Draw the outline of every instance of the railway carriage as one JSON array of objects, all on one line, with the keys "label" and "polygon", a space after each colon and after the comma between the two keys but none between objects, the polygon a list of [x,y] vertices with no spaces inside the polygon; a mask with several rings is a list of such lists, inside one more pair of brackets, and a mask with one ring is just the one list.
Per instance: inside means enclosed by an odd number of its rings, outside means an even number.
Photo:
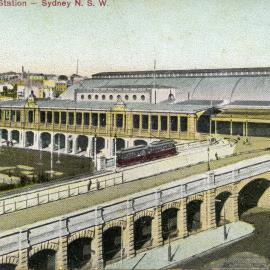
[{"label": "railway carriage", "polygon": [[162,158],[174,155],[177,153],[175,143],[172,141],[167,140],[164,140],[160,141],[153,142],[149,145],[144,146],[140,146],[124,149],[117,152],[117,165],[121,167],[128,166],[153,160]]}]

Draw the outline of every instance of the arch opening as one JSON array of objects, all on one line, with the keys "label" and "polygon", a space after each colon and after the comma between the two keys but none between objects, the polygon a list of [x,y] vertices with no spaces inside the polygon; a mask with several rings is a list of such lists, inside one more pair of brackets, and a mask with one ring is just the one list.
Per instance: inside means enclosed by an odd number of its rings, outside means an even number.
[{"label": "arch opening", "polygon": [[163,239],[165,240],[169,238],[172,238],[177,236],[178,229],[177,222],[178,209],[174,208],[172,208],[165,210],[162,214],[162,231]]},{"label": "arch opening", "polygon": [[6,129],[2,129],[1,132],[1,134],[2,142],[6,142],[8,139],[8,131]]},{"label": "arch opening", "polygon": [[229,207],[231,205],[229,205],[231,193],[229,192],[221,192],[215,199],[215,212],[216,226],[220,226],[230,222],[229,221],[228,211],[230,210]]},{"label": "arch opening", "polygon": [[202,201],[200,200],[196,200],[189,202],[187,205],[187,228],[188,232],[194,232],[202,228],[201,220],[201,207]]},{"label": "arch opening", "polygon": [[59,149],[60,150],[65,148],[65,135],[63,134],[57,133],[55,136],[55,147],[57,151]]},{"label": "arch opening", "polygon": [[270,181],[269,181],[265,179],[255,179],[254,181],[250,182],[242,188],[240,192],[239,191],[238,204],[238,210],[239,218],[245,212],[252,208],[259,206],[268,206],[269,208],[269,203],[267,199],[267,194],[270,190]]},{"label": "arch opening", "polygon": [[31,131],[27,131],[25,136],[26,140],[26,147],[30,147],[34,145],[34,133]]},{"label": "arch opening", "polygon": [[56,270],[55,263],[55,257],[56,253],[54,250],[50,250],[46,249],[47,250],[42,250],[36,253],[29,258],[29,270]]},{"label": "arch opening", "polygon": [[16,269],[16,265],[7,263],[3,264],[0,264],[0,269],[3,270],[15,270]]},{"label": "arch opening", "polygon": [[46,132],[45,132],[41,134],[40,139],[41,143],[41,147],[42,149],[47,148],[51,145],[51,134],[50,134]]},{"label": "arch opening", "polygon": [[142,217],[137,220],[134,225],[134,246],[136,250],[146,247],[151,245],[152,229],[152,218],[148,216],[144,216],[146,217]]},{"label": "arch opening", "polygon": [[100,151],[105,148],[105,139],[102,137],[97,137],[96,140],[96,152],[98,153],[102,152]]},{"label": "arch opening", "polygon": [[91,243],[92,239],[90,238],[79,238],[70,243],[68,246],[67,252],[68,256],[68,269],[72,270],[73,269],[79,269],[83,267],[90,262],[91,258]]},{"label": "arch opening", "polygon": [[116,138],[116,151],[120,151],[120,150],[125,148],[125,140],[121,138]]},{"label": "arch opening", "polygon": [[20,141],[20,132],[17,130],[12,130],[11,133],[11,141],[14,143],[18,144]]},{"label": "arch opening", "polygon": [[104,262],[113,260],[121,256],[121,249],[122,245],[121,240],[122,242],[122,228],[120,227],[114,227],[107,229],[103,234],[103,256]]},{"label": "arch opening", "polygon": [[87,151],[88,145],[88,140],[87,136],[81,135],[79,135],[77,139],[77,149],[79,153],[82,152],[83,152]]}]

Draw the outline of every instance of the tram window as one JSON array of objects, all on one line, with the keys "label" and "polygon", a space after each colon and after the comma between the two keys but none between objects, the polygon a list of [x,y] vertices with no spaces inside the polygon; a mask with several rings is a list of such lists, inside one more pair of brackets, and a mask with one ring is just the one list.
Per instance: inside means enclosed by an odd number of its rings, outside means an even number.
[{"label": "tram window", "polygon": [[92,125],[96,127],[97,125],[98,127],[98,114],[96,113],[92,113]]},{"label": "tram window", "polygon": [[84,113],[84,125],[88,126],[89,124],[89,113]]},{"label": "tram window", "polygon": [[59,124],[59,112],[54,112],[54,122],[55,124]]},{"label": "tram window", "polygon": [[180,120],[180,125],[181,131],[187,131],[187,117],[181,117]]},{"label": "tram window", "polygon": [[106,125],[106,114],[105,113],[101,113],[100,116],[100,125],[101,127],[105,127]]},{"label": "tram window", "polygon": [[148,127],[149,117],[148,115],[142,115],[142,128],[144,129],[148,129],[149,125]]},{"label": "tram window", "polygon": [[140,116],[138,115],[133,115],[133,128],[139,128],[140,126]]},{"label": "tram window", "polygon": [[51,111],[47,111],[47,121],[48,123],[52,123],[52,112]]},{"label": "tram window", "polygon": [[76,113],[76,125],[81,125],[82,123],[82,113]]},{"label": "tram window", "polygon": [[66,124],[66,112],[61,112],[61,124]]},{"label": "tram window", "polygon": [[74,125],[74,113],[73,112],[69,112],[69,125]]},{"label": "tram window", "polygon": [[40,121],[41,123],[45,123],[46,113],[45,111],[40,111]]},{"label": "tram window", "polygon": [[166,131],[167,129],[167,116],[161,116],[161,129],[162,131]]},{"label": "tram window", "polygon": [[116,127],[122,128],[123,126],[123,115],[121,114],[117,114],[116,117]]},{"label": "tram window", "polygon": [[170,119],[170,127],[171,131],[177,131],[178,129],[178,125],[177,116],[171,116]]},{"label": "tram window", "polygon": [[151,117],[151,129],[153,130],[157,130],[158,128],[158,116],[154,115],[152,116]]}]

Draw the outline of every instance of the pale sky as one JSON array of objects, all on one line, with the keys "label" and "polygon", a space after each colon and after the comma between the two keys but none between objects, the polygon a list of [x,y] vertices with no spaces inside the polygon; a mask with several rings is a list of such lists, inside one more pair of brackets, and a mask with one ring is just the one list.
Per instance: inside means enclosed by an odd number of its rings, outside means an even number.
[{"label": "pale sky", "polygon": [[26,70],[34,72],[54,73],[70,75],[76,71],[76,59],[79,59],[79,73],[88,76],[96,72],[108,71],[143,70],[153,69],[154,58],[157,62],[157,69],[182,69],[205,68],[270,66],[270,1],[266,0],[159,0],[107,0],[108,6],[102,8],[98,7],[98,0],[93,0],[96,6],[92,8],[86,7],[87,0],[82,0],[85,5],[79,8],[74,6],[74,0],[70,8],[47,8],[41,6],[41,0],[26,1],[38,3],[22,8],[14,8],[0,7],[0,72],[4,72],[9,70],[20,71],[23,64]]}]

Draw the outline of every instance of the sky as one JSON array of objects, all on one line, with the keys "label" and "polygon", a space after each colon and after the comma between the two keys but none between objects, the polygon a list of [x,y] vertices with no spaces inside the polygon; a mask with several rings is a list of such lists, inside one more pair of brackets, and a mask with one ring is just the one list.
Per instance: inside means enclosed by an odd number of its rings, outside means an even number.
[{"label": "sky", "polygon": [[106,7],[100,7],[99,0],[93,0],[94,7],[87,7],[87,0],[81,0],[84,5],[80,7],[76,7],[73,0],[70,7],[49,7],[42,6],[42,0],[27,0],[27,7],[0,7],[0,72],[11,71],[20,71],[22,66],[31,72],[53,73],[70,75],[76,72],[76,62],[79,58],[79,74],[89,76],[95,72],[115,71],[152,70],[156,59],[156,69],[185,69],[208,68],[252,67],[270,66],[270,1],[258,0],[162,0],[107,0]]}]

